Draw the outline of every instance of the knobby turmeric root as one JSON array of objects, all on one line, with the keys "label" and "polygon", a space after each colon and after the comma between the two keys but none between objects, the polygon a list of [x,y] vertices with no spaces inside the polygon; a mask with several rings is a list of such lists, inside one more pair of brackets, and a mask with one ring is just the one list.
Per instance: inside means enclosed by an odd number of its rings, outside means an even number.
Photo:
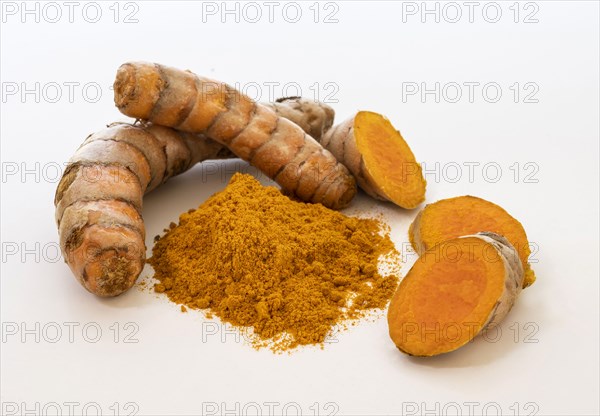
[{"label": "knobby turmeric root", "polygon": [[334,109],[324,103],[312,101],[302,97],[284,97],[277,99],[276,102],[263,104],[274,110],[280,116],[293,122],[303,129],[306,133],[319,142],[323,135],[332,127],[335,115]]},{"label": "knobby turmeric root", "polygon": [[138,126],[122,123],[114,123],[107,128],[89,136],[70,160],[60,181],[55,195],[56,219],[59,228],[60,246],[65,260],[81,284],[89,291],[100,296],[115,296],[129,289],[141,272],[145,262],[145,229],[141,214],[143,195],[163,183],[171,177],[184,172],[199,161],[233,156],[221,145],[201,136],[183,133],[157,125]]},{"label": "knobby turmeric root", "polygon": [[499,206],[486,200],[471,196],[461,196],[453,198],[441,200],[426,206],[417,216],[409,228],[409,236],[411,244],[418,254],[422,254],[431,247],[443,241],[465,235],[486,231],[496,233],[505,237],[518,252],[525,274],[524,287],[530,286],[535,280],[535,274],[528,262],[528,258],[531,252],[526,233],[520,222]]},{"label": "knobby turmeric root", "polygon": [[277,115],[272,109],[258,103],[226,84],[197,76],[193,73],[151,63],[134,62],[124,64],[119,68],[114,85],[115,103],[121,112],[129,116],[192,133],[200,133],[226,146],[239,157],[251,163],[279,184],[286,193],[293,195],[304,201],[318,203],[336,209],[345,207],[356,194],[355,180],[345,167],[316,141],[305,133],[299,126]]},{"label": "knobby turmeric root", "polygon": [[402,281],[391,301],[388,313],[389,332],[393,341],[402,352],[416,356],[432,356],[452,351],[464,345],[481,332],[498,324],[511,309],[523,285],[523,267],[516,251],[505,238],[493,233],[480,233],[445,241],[424,252]]},{"label": "knobby turmeric root", "polygon": [[401,207],[411,209],[417,207],[425,198],[426,182],[422,174],[421,166],[417,162],[410,148],[401,135],[384,116],[373,112],[362,111],[327,132],[321,140],[321,144],[346,166],[355,177],[359,186],[368,194],[377,199],[390,201]]}]

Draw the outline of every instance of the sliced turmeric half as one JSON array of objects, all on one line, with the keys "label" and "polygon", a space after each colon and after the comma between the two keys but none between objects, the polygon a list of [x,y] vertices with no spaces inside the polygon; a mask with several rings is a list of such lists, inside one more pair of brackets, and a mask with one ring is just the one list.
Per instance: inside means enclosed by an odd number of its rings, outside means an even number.
[{"label": "sliced turmeric half", "polygon": [[426,206],[417,216],[411,225],[409,231],[409,236],[411,244],[417,253],[421,254],[440,242],[461,236],[486,231],[496,233],[505,237],[518,252],[525,274],[524,287],[530,286],[536,279],[535,275],[528,262],[528,258],[531,252],[527,236],[522,224],[501,207],[489,201],[473,196],[460,196],[453,198],[441,200]]},{"label": "sliced turmeric half", "polygon": [[407,143],[387,118],[377,113],[366,111],[360,111],[349,119],[329,130],[319,142],[334,155],[336,159],[346,166],[356,178],[359,185],[366,193],[377,199],[390,201],[404,208],[412,209],[418,206],[425,198],[426,182],[423,176],[421,167]]},{"label": "sliced turmeric half", "polygon": [[480,233],[445,241],[427,250],[416,262],[401,283],[391,301],[388,313],[389,332],[392,340],[402,352],[416,356],[432,356],[452,351],[466,344],[485,329],[497,325],[511,309],[523,286],[523,269],[516,251],[505,238],[492,233]]}]

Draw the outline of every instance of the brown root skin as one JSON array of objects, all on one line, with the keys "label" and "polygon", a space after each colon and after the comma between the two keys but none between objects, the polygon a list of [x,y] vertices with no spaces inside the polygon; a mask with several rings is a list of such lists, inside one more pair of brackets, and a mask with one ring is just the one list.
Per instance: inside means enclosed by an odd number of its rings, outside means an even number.
[{"label": "brown root skin", "polygon": [[391,124],[387,118],[374,112],[360,111],[352,117],[336,126],[327,132],[320,141],[325,148],[332,152],[336,159],[346,166],[355,177],[360,188],[373,197],[380,200],[390,201],[403,208],[412,209],[418,206],[425,198],[426,182],[422,174],[421,166],[417,162],[410,148],[401,135]]},{"label": "brown root skin", "polygon": [[275,111],[276,114],[291,121],[301,127],[305,132],[319,142],[323,135],[332,127],[335,115],[334,109],[323,103],[314,101],[301,97],[284,97],[278,99],[274,102],[265,104]]},{"label": "brown root skin", "polygon": [[145,263],[145,229],[141,214],[143,195],[163,183],[171,177],[185,171],[198,162],[230,155],[223,152],[222,146],[201,136],[178,132],[172,129],[152,125],[136,126],[124,123],[114,123],[107,128],[89,136],[71,159],[58,185],[55,197],[56,213],[61,249],[65,260],[80,283],[90,292],[105,297],[118,295],[133,286]]},{"label": "brown root skin", "polygon": [[501,207],[489,201],[476,197],[467,195],[442,200],[426,205],[415,218],[409,228],[409,239],[412,246],[418,254],[422,254],[431,247],[443,241],[464,235],[487,231],[503,235],[517,251],[525,273],[524,289],[535,282],[536,277],[528,261],[530,250],[528,239],[522,224]]},{"label": "brown root skin", "polygon": [[422,357],[433,356],[453,351],[465,345],[480,333],[499,324],[510,311],[522,289],[524,276],[522,265],[516,250],[505,238],[493,233],[479,233],[444,241],[423,253],[402,281],[392,299],[388,312],[389,335],[399,350],[409,355]]},{"label": "brown root skin", "polygon": [[[226,84],[197,76],[190,72],[155,64],[140,62],[130,62],[119,67],[114,85],[115,103],[119,110],[126,115],[192,133],[203,134],[228,148],[239,157],[248,161],[276,181],[287,194],[294,195],[307,202],[320,203],[330,208],[338,209],[346,206],[356,193],[356,182],[348,170],[297,125],[280,116],[269,107],[255,102]],[[287,103],[283,101],[274,107],[291,118],[297,117],[301,103]],[[305,125],[305,129],[324,129],[328,124],[315,125],[309,114],[306,120],[297,120]],[[319,107],[316,116],[326,116],[327,111]]]}]

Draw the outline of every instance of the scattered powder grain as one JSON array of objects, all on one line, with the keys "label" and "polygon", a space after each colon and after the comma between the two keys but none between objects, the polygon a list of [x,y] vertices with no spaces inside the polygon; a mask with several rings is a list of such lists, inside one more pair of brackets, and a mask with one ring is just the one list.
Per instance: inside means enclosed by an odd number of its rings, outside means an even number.
[{"label": "scattered powder grain", "polygon": [[379,220],[354,218],[318,205],[293,201],[273,187],[263,187],[252,175],[235,174],[227,187],[210,198],[198,208],[181,215],[179,225],[171,224],[165,235],[156,242],[149,262],[155,270],[155,292],[166,293],[170,300],[191,309],[202,309],[235,326],[244,327],[252,333],[255,347],[268,346],[277,352],[307,344],[322,344],[333,329],[339,329],[345,322],[363,317],[368,313],[386,306],[397,286],[398,280],[395,275],[383,276],[378,272],[378,259],[382,256],[393,257],[397,254],[383,224]]}]

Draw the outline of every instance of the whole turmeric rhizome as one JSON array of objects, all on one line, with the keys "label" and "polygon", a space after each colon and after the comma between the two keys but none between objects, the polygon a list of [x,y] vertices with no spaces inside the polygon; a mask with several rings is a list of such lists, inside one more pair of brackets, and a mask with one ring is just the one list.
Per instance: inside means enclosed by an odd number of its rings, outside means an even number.
[{"label": "whole turmeric rhizome", "polygon": [[273,187],[264,187],[250,175],[235,174],[226,188],[210,198],[197,209],[181,215],[179,223],[156,242],[149,262],[155,270],[155,291],[167,294],[169,299],[190,309],[202,309],[226,322],[251,332],[254,347],[267,346],[279,351],[309,344],[322,344],[348,322],[385,307],[397,287],[398,279],[392,274],[384,276],[378,272],[378,260],[385,255],[393,263],[396,252],[383,224],[377,220],[350,217],[317,204],[310,204],[293,201]]}]

